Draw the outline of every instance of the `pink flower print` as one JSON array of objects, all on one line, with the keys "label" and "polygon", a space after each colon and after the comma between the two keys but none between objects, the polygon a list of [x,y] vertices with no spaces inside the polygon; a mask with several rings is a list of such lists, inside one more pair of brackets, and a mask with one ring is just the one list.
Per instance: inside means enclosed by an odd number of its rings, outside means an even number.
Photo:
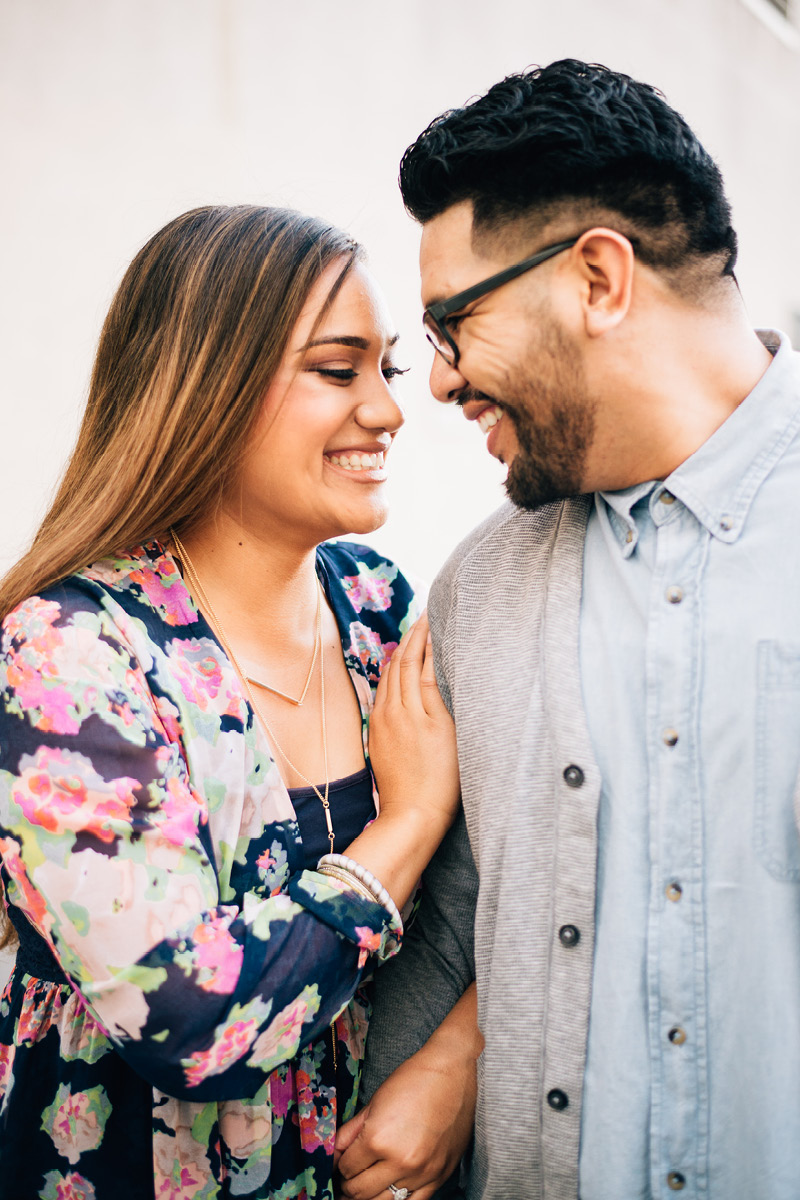
[{"label": "pink flower print", "polygon": [[129,575],[131,582],[139,584],[155,608],[159,609],[167,624],[174,626],[191,624],[198,620],[198,615],[186,586],[171,560],[163,555],[155,561],[155,571],[148,566],[131,571]]},{"label": "pink flower print", "polygon": [[187,700],[197,705],[204,711],[208,711],[222,688],[223,678],[222,666],[218,658],[219,651],[215,644],[208,639],[174,639],[169,644],[168,651],[171,671],[179,681],[182,692]]},{"label": "pink flower print", "polygon": [[261,1067],[266,1070],[270,1069],[294,1055],[300,1043],[303,1025],[315,1015],[319,1008],[320,999],[316,984],[304,987],[302,994],[278,1013],[269,1025],[260,1035],[254,1043],[252,1056],[248,1059],[248,1065]]},{"label": "pink flower print", "polygon": [[279,842],[273,842],[270,848],[263,851],[256,861],[256,865],[259,870],[259,878],[265,889],[269,887],[269,895],[274,896],[279,894],[284,886],[288,875],[288,858],[286,850]]},{"label": "pink flower print", "polygon": [[136,804],[134,789],[141,786],[137,780],[125,776],[105,781],[95,772],[89,760],[82,754],[41,746],[33,758],[26,756],[20,761],[20,773],[12,789],[12,797],[30,823],[57,835],[68,831],[89,833],[106,843],[112,842],[117,835],[112,823],[130,821],[130,811]]},{"label": "pink flower print", "polygon": [[294,1096],[294,1081],[292,1069],[286,1064],[282,1064],[270,1076],[270,1085],[269,1094],[272,1111],[275,1117],[284,1118],[288,1112]]},{"label": "pink flower print", "polygon": [[4,1102],[6,1093],[13,1077],[13,1069],[16,1047],[12,1045],[0,1044],[0,1105]]},{"label": "pink flower print", "polygon": [[76,1172],[70,1172],[65,1176],[56,1170],[47,1173],[44,1178],[45,1188],[38,1193],[41,1200],[96,1200],[96,1193],[92,1183]]},{"label": "pink flower print", "polygon": [[161,694],[154,697],[156,711],[166,737],[170,742],[179,743],[182,735],[182,731],[179,718],[180,714],[178,709],[171,700]]},{"label": "pink flower print", "polygon": [[50,1137],[58,1153],[72,1165],[76,1164],[82,1153],[96,1149],[102,1142],[106,1123],[111,1112],[111,1105],[103,1088],[97,1086],[82,1092],[72,1093],[67,1083],[61,1083],[52,1104],[43,1113],[41,1127]]},{"label": "pink flower print", "polygon": [[360,948],[358,960],[358,968],[362,969],[367,961],[370,953],[374,953],[381,949],[381,934],[373,932],[369,927],[356,927],[355,931],[358,937],[358,944]]},{"label": "pink flower print", "polygon": [[0,853],[9,876],[20,893],[20,897],[12,896],[13,902],[21,906],[39,932],[49,930],[52,920],[43,897],[38,889],[33,887],[28,877],[25,865],[20,855],[20,845],[16,840],[9,838],[0,838]]},{"label": "pink flower print", "polygon": [[344,577],[342,581],[350,602],[358,614],[364,609],[375,612],[386,611],[391,605],[394,590],[391,585],[397,574],[397,567],[388,567],[385,563],[371,569],[359,563],[360,571],[358,575]]},{"label": "pink flower print", "polygon": [[250,1049],[260,1023],[256,1017],[248,1020],[235,1020],[228,1025],[223,1032],[208,1049],[195,1052],[190,1059],[183,1062],[185,1078],[189,1087],[197,1086],[207,1078],[222,1073],[231,1065],[236,1062]]},{"label": "pink flower print", "polygon": [[156,1178],[155,1182],[157,1186],[154,1194],[157,1200],[194,1200],[209,1181],[209,1176],[207,1172],[201,1172],[195,1163],[190,1166],[177,1165],[170,1177]]},{"label": "pink flower print", "polygon": [[383,664],[388,661],[399,643],[395,642],[382,643],[378,633],[359,622],[351,622],[350,627],[351,642],[350,653],[361,661],[362,665],[366,668],[371,667],[379,672]]},{"label": "pink flower print", "polygon": [[323,1087],[319,1078],[303,1069],[297,1069],[296,1076],[298,1099],[298,1121],[303,1149],[309,1154],[323,1146],[329,1156],[333,1156],[336,1131],[336,1090]]},{"label": "pink flower print", "polygon": [[44,1038],[51,1027],[57,1024],[63,1007],[62,993],[56,989],[46,988],[32,982],[27,987],[24,995],[16,1028],[16,1042],[20,1044],[27,1042],[32,1044]]},{"label": "pink flower print", "polygon": [[198,826],[206,823],[208,814],[205,800],[185,781],[175,776],[171,776],[166,780],[165,789],[160,806],[160,829],[163,837],[173,845],[184,846],[196,838]]},{"label": "pink flower print", "polygon": [[60,617],[61,609],[57,602],[45,600],[35,595],[25,600],[14,610],[6,616],[2,623],[4,649],[12,641],[23,635],[28,646],[36,652],[37,656],[46,658],[49,651],[60,641],[60,635],[53,627],[55,621]]},{"label": "pink flower print", "polygon": [[[5,618],[3,643],[7,654],[7,677],[21,707],[36,716],[35,725],[42,731],[75,734],[79,728],[74,698],[67,689],[53,682],[58,673],[54,660],[63,642],[63,633],[53,624],[61,615],[60,605],[32,596]],[[22,638],[22,648],[17,650],[13,644],[18,638]]]},{"label": "pink flower print", "polygon": [[219,994],[232,994],[238,981],[243,959],[243,947],[238,944],[228,930],[226,921],[219,917],[214,917],[196,927],[192,935],[195,965],[199,970],[199,986],[207,991]]},{"label": "pink flower print", "polygon": [[368,927],[354,927],[358,940],[357,944],[362,948],[373,954],[380,949],[382,936],[380,932],[375,932]]}]

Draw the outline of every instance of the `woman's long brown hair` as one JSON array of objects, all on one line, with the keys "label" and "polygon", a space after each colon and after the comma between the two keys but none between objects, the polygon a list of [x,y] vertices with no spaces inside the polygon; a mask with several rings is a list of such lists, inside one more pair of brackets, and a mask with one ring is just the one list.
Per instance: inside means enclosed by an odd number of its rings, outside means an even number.
[{"label": "woman's long brown hair", "polygon": [[262,403],[309,291],[329,265],[341,259],[343,268],[328,298],[330,303],[360,248],[343,231],[290,210],[250,206],[197,208],[176,218],[153,236],[134,259],[121,282],[101,332],[86,409],[73,453],[51,505],[28,551],[0,582],[0,619],[24,600],[88,565],[165,535],[171,526],[183,532],[212,511],[237,470]]}]

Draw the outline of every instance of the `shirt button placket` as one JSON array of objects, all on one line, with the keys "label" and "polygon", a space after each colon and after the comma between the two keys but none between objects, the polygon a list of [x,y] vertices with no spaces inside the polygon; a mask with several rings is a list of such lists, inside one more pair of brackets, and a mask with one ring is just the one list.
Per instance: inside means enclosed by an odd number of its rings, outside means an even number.
[{"label": "shirt button placket", "polygon": [[655,1085],[661,1100],[658,1136],[666,1152],[652,1181],[654,1195],[676,1192],[694,1193],[686,1167],[693,1163],[697,1139],[685,1120],[684,1096],[689,1087],[697,1048],[695,1035],[689,1041],[685,1027],[675,1021],[676,1015],[690,1023],[695,995],[688,952],[695,909],[683,888],[689,885],[694,860],[690,826],[691,765],[694,752],[695,717],[692,660],[690,652],[698,607],[696,566],[698,550],[689,541],[690,522],[672,494],[665,491],[658,498],[666,507],[654,515],[658,525],[657,586],[653,592],[651,653],[648,658],[655,724],[653,769],[657,782],[654,818],[662,822],[661,859],[655,869],[664,871],[661,884],[664,898],[659,924],[659,963],[651,977],[656,1000],[650,1032]]}]

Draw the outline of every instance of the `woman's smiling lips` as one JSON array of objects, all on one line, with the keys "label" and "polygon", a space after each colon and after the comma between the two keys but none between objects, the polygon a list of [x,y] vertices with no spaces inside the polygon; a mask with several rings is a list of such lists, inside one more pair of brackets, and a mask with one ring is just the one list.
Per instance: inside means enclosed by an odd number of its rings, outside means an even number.
[{"label": "woman's smiling lips", "polygon": [[323,461],[338,473],[347,474],[355,481],[364,482],[383,481],[387,476],[385,465],[385,457],[390,445],[382,442],[356,447],[345,447],[325,452]]}]

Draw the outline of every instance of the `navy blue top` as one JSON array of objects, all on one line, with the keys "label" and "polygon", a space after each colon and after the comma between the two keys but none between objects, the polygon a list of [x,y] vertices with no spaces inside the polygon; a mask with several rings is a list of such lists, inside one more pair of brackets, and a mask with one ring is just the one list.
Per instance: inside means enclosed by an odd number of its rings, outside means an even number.
[{"label": "navy blue top", "polygon": [[[335,836],[334,849],[335,853],[343,853],[350,844],[363,830],[366,824],[376,816],[371,773],[365,766],[360,772],[329,782],[329,795],[331,818]],[[320,857],[331,851],[323,805],[312,787],[288,788],[301,834],[306,869],[314,870]],[[319,790],[324,796],[325,784],[319,784]]]}]

